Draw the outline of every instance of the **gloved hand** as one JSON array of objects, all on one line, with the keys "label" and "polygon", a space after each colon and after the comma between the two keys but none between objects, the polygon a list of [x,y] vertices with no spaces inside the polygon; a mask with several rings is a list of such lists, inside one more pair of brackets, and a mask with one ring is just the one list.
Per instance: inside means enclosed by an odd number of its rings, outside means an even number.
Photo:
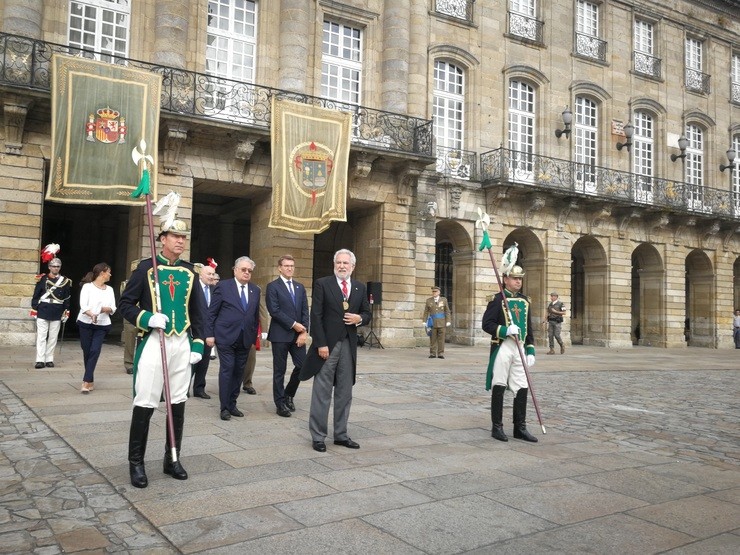
[{"label": "gloved hand", "polygon": [[267,339],[267,334],[266,332],[262,332],[261,335],[261,340],[264,341]]},{"label": "gloved hand", "polygon": [[165,314],[159,313],[154,313],[150,319],[148,324],[150,328],[156,328],[165,329],[169,320],[169,319]]},{"label": "gloved hand", "polygon": [[449,327],[451,327],[452,323],[451,325],[451,322],[447,322],[446,326]]},{"label": "gloved hand", "polygon": [[535,364],[535,356],[527,353],[526,358],[528,368],[530,368],[534,366]]},{"label": "gloved hand", "polygon": [[520,332],[520,328],[516,325],[515,324],[511,324],[507,329],[507,336],[519,336]]},{"label": "gloved hand", "polygon": [[61,323],[66,323],[66,322],[68,319],[70,314],[68,310],[66,310],[63,314],[61,318]]},{"label": "gloved hand", "polygon": [[190,363],[191,365],[199,363],[202,359],[202,355],[199,353],[195,352],[191,352],[190,355]]},{"label": "gloved hand", "polygon": [[425,320],[423,321],[422,322],[422,327],[423,325],[426,329],[427,325],[427,321]]}]

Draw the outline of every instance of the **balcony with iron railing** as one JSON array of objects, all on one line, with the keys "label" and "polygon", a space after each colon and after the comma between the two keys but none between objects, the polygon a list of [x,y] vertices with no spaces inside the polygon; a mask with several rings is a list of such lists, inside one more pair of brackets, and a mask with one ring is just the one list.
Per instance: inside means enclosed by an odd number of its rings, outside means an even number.
[{"label": "balcony with iron railing", "polygon": [[[125,58],[117,58],[115,63],[158,73],[163,77],[160,104],[162,112],[206,120],[217,120],[269,132],[271,122],[273,98],[287,99],[328,109],[349,111],[352,115],[352,145],[370,147],[403,155],[411,155],[429,158],[434,156],[432,129],[432,121],[356,105],[350,105],[324,98],[218,77],[212,75]],[[35,91],[46,94],[50,92],[51,78],[51,58],[54,53],[73,54],[99,59],[100,53],[0,32],[0,87],[20,91]]]},{"label": "balcony with iron railing", "polygon": [[477,153],[473,151],[437,146],[436,150],[437,152],[436,171],[444,176],[464,180],[477,180]]},{"label": "balcony with iron railing", "polygon": [[473,9],[475,0],[435,0],[435,12],[439,14],[444,15],[472,23],[473,19]]},{"label": "balcony with iron railing", "polygon": [[662,60],[654,56],[638,51],[633,51],[633,66],[636,73],[656,79],[660,79],[662,74]]},{"label": "balcony with iron railing", "polygon": [[528,16],[514,12],[508,11],[509,27],[509,35],[540,44],[544,42],[543,34],[544,22]]},{"label": "balcony with iron railing", "polygon": [[730,97],[732,102],[736,104],[740,104],[740,82],[732,82],[731,85]]},{"label": "balcony with iron railing", "polygon": [[701,71],[687,67],[685,70],[685,85],[687,90],[704,94],[710,94],[710,75],[701,72]]},{"label": "balcony with iron railing", "polygon": [[574,53],[578,56],[593,59],[602,62],[606,62],[607,42],[596,37],[576,32],[575,35],[575,48]]},{"label": "balcony with iron railing", "polygon": [[525,190],[538,190],[568,196],[596,199],[626,206],[667,211],[740,221],[740,194],[727,190],[723,190],[666,179],[646,176],[618,170],[500,148],[480,154],[480,180],[484,186],[501,185],[519,187]]}]

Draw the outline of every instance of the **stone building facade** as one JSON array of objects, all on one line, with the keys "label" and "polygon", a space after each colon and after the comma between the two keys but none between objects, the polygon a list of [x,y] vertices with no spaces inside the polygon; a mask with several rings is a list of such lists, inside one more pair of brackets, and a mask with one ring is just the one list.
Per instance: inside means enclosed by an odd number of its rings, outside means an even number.
[{"label": "stone building facade", "polygon": [[[33,343],[34,323],[27,315],[41,246],[51,241],[62,244],[63,271],[75,281],[101,259],[114,267],[114,283],[123,280],[130,261],[148,254],[142,209],[125,207],[65,205],[44,201],[51,144],[49,85],[42,71],[52,52],[71,52],[160,71],[165,76],[160,121],[158,191],[174,190],[183,196],[179,216],[193,227],[189,256],[196,262],[215,257],[222,277],[231,277],[232,260],[247,253],[258,265],[252,280],[263,286],[274,277],[277,257],[287,251],[296,257],[297,278],[307,284],[331,271],[331,254],[339,248],[351,248],[359,258],[355,278],[382,284],[382,301],[375,303],[374,331],[385,346],[408,347],[426,344],[420,316],[433,283],[451,300],[453,327],[448,340],[465,345],[487,342],[479,323],[487,301],[498,288],[488,253],[479,251],[478,207],[490,214],[494,257],[516,241],[536,323],[544,313],[549,291],[557,290],[568,311],[563,328],[565,341],[609,347],[732,347],[731,313],[740,303],[740,171],[725,152],[740,147],[740,1],[549,0],[280,0],[235,2],[231,0],[0,0],[0,261],[0,343]],[[300,100],[353,111],[347,220],[318,235],[299,235],[267,227],[271,208],[269,97],[291,92]],[[544,345],[544,327],[536,325],[537,344]]]}]

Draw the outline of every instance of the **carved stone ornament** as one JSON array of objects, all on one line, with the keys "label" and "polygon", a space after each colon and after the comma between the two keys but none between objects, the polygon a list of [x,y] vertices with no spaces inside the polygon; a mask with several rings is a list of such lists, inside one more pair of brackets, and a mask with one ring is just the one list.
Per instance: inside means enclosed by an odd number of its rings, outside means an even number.
[{"label": "carved stone ornament", "polygon": [[619,237],[623,239],[626,238],[627,233],[627,229],[630,223],[634,219],[638,219],[640,215],[639,211],[630,209],[625,212],[622,216],[619,223],[618,227],[618,231]]},{"label": "carved stone ornament", "polygon": [[423,168],[415,166],[409,163],[404,163],[397,166],[395,173],[397,185],[397,196],[399,204],[406,206],[410,205],[413,194],[413,189],[419,176],[421,175]]},{"label": "carved stone ornament", "polygon": [[31,101],[25,103],[19,102],[9,102],[4,104],[5,136],[5,151],[7,154],[20,155],[23,144],[23,137],[26,118]]},{"label": "carved stone ornament", "polygon": [[452,185],[449,189],[450,209],[457,212],[460,208],[460,204],[463,190],[461,186],[457,185]]},{"label": "carved stone ornament", "polygon": [[178,167],[178,161],[179,155],[182,145],[187,138],[188,128],[181,124],[175,124],[167,127],[163,152],[163,172],[170,175],[176,174]]},{"label": "carved stone ornament", "polygon": [[577,210],[579,206],[577,200],[571,199],[562,207],[558,215],[557,225],[557,229],[561,231],[563,230],[566,222],[572,210]]},{"label": "carved stone ornament", "polygon": [[529,205],[530,206],[526,206],[523,214],[523,220],[525,223],[529,222],[534,215],[542,210],[546,204],[546,198],[542,195],[534,195]]},{"label": "carved stone ornament", "polygon": [[374,162],[379,156],[369,154],[364,152],[357,152],[352,154],[352,158],[350,162],[350,172],[353,177],[360,178],[366,178],[372,170],[372,166]]},{"label": "carved stone ornament", "polygon": [[691,227],[696,227],[696,218],[692,217],[682,218],[676,229],[674,235],[674,245],[680,245],[680,239],[685,236],[686,231]]},{"label": "carved stone ornament", "polygon": [[601,223],[611,217],[612,210],[612,206],[606,206],[604,207],[598,208],[591,213],[589,223],[590,228],[594,228],[598,227]]}]

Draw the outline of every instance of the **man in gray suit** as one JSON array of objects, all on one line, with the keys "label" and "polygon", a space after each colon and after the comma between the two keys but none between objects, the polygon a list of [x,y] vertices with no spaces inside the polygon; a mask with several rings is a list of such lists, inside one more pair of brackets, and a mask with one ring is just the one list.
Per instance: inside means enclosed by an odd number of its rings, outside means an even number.
[{"label": "man in gray suit", "polygon": [[328,432],[328,415],[333,393],[334,409],[334,444],[357,450],[360,445],[350,439],[347,433],[347,423],[352,400],[352,390],[356,377],[357,347],[357,328],[370,322],[372,315],[364,284],[350,278],[356,264],[356,256],[348,249],[341,249],[334,254],[334,275],[321,278],[314,283],[310,316],[310,333],[313,341],[300,375],[302,381],[314,377],[310,410],[309,427],[315,451],[326,452],[325,438]]}]

